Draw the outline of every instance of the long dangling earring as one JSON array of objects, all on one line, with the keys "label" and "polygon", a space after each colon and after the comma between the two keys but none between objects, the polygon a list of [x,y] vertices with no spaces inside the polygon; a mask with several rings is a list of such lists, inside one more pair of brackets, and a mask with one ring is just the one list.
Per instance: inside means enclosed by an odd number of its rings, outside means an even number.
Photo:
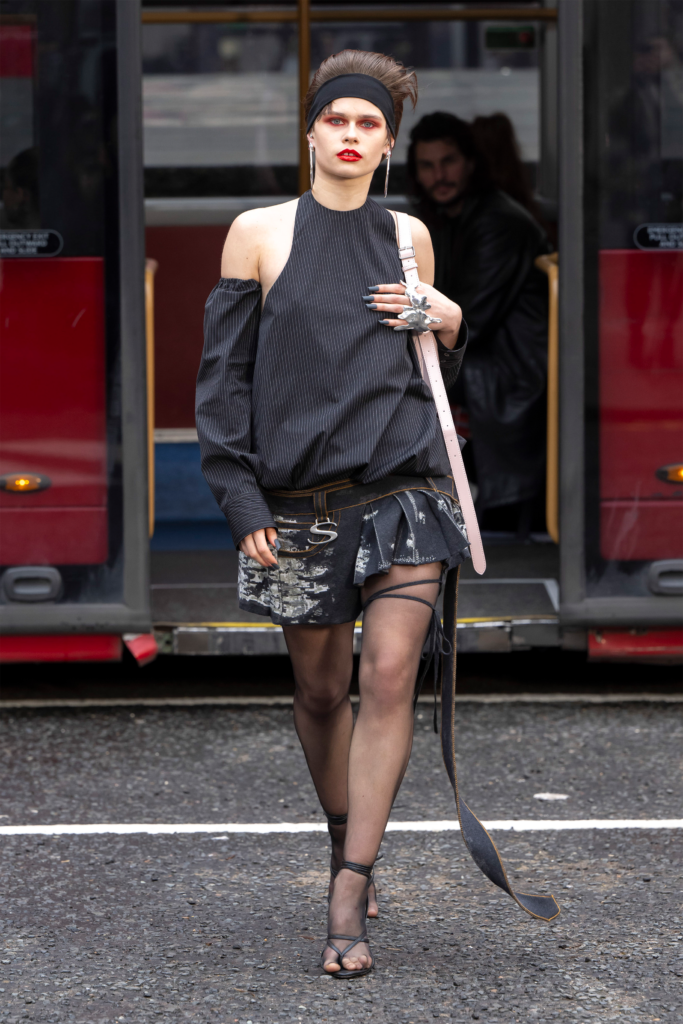
[{"label": "long dangling earring", "polygon": [[314,181],[314,148],[309,141],[309,160],[310,182],[310,186],[312,190]]},{"label": "long dangling earring", "polygon": [[391,148],[387,154],[386,173],[385,178],[384,193],[384,197],[387,197],[389,178],[391,154]]}]

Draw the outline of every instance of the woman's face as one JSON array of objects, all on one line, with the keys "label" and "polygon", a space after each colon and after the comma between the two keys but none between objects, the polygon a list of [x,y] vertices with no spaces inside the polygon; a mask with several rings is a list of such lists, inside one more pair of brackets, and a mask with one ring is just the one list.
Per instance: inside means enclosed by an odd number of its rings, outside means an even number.
[{"label": "woman's face", "polygon": [[365,100],[357,98],[343,98],[332,101],[328,110],[315,123],[308,137],[315,150],[316,168],[327,176],[348,179],[358,178],[372,174],[390,150],[392,145],[384,117],[377,107]]}]

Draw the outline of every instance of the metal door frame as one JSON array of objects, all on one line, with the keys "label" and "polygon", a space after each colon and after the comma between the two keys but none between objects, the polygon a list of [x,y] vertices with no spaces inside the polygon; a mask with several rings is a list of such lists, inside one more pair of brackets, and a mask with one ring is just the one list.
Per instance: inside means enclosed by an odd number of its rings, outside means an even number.
[{"label": "metal door frame", "polygon": [[679,625],[683,612],[683,600],[672,597],[608,597],[592,598],[586,596],[585,549],[586,499],[584,481],[586,444],[584,370],[585,329],[583,194],[584,168],[584,0],[558,0],[559,68],[559,209],[560,243],[559,249],[560,281],[559,308],[560,341],[560,620],[563,626],[634,626]]}]

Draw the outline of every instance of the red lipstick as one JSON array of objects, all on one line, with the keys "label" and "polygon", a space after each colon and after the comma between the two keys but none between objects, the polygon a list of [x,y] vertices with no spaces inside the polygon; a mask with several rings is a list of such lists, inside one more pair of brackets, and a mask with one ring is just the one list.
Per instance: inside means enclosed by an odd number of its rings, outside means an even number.
[{"label": "red lipstick", "polygon": [[362,159],[361,155],[356,151],[352,149],[344,149],[337,154],[338,158],[348,162],[354,162],[358,160]]}]

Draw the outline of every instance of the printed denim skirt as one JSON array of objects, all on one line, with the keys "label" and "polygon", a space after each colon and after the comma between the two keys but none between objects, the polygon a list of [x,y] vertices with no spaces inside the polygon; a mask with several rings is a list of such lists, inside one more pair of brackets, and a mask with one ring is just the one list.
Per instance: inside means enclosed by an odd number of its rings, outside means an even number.
[{"label": "printed denim skirt", "polygon": [[361,610],[361,589],[369,576],[388,573],[391,564],[418,565],[440,561],[447,572],[469,557],[466,529],[451,477],[410,477],[394,475],[370,484],[357,485],[349,481],[336,482],[311,491],[265,492],[279,534],[278,566],[266,568],[239,552],[238,601],[242,610],[270,616],[275,623],[283,625],[306,624],[330,625],[356,620]]}]

